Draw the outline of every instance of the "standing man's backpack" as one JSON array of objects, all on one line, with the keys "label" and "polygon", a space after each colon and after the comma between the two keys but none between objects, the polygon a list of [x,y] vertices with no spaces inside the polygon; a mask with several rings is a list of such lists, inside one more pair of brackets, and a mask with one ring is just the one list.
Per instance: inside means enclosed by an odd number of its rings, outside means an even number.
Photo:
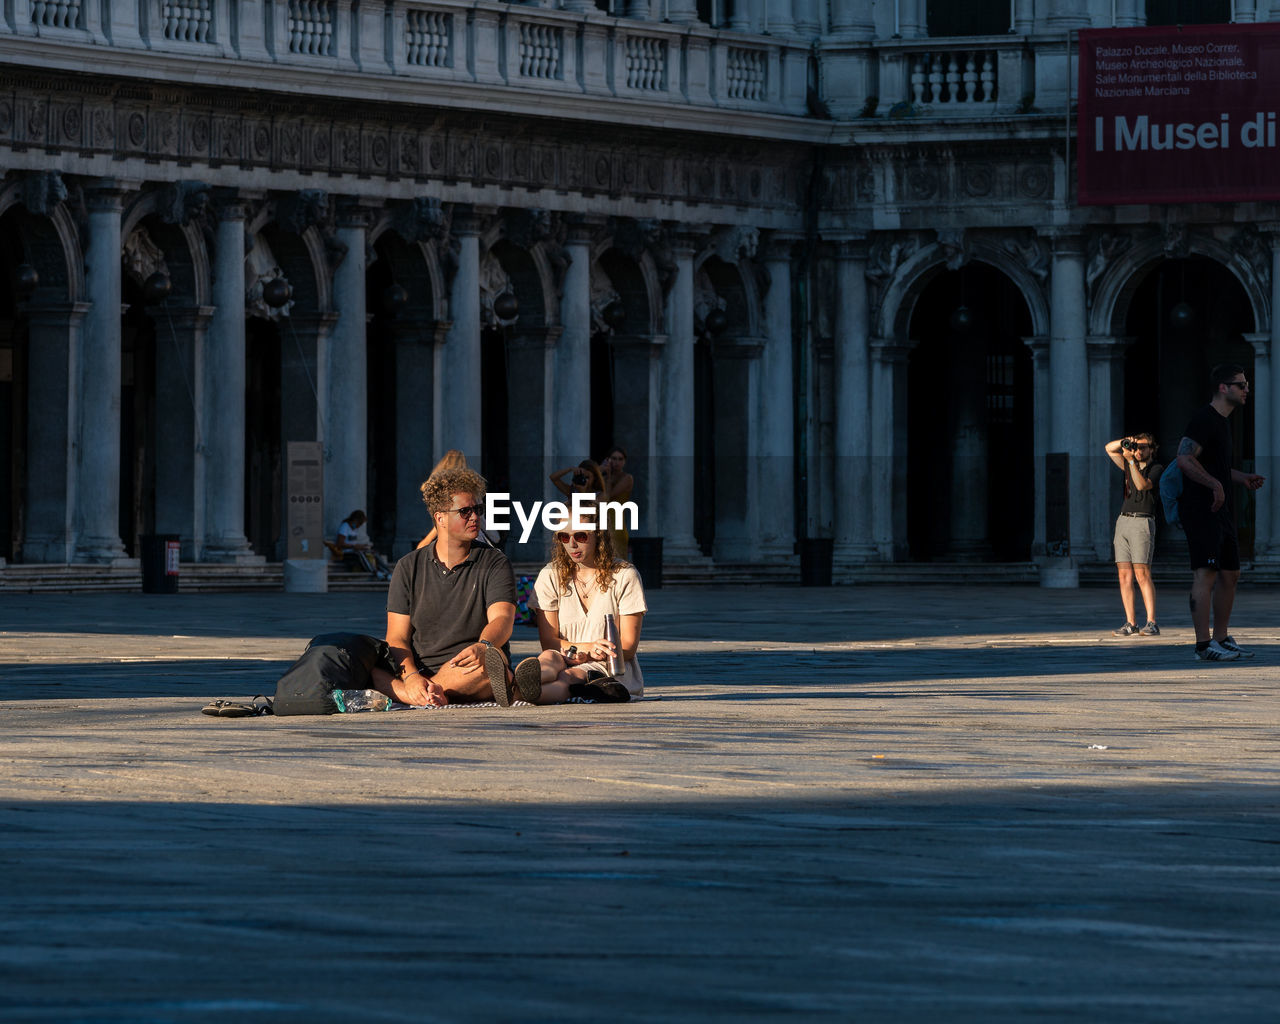
[{"label": "standing man's backpack", "polygon": [[1159,490],[1166,522],[1181,529],[1182,525],[1179,518],[1178,499],[1183,489],[1183,476],[1176,457],[1166,466],[1161,474],[1159,482]]}]

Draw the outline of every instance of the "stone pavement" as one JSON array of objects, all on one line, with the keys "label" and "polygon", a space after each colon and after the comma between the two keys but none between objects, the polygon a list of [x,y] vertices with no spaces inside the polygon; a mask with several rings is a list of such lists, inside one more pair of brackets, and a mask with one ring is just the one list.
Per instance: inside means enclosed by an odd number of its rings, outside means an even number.
[{"label": "stone pavement", "polygon": [[[102,1022],[565,1021],[687,1019],[1254,1021],[1273,1018],[1280,989],[1280,739],[1280,591],[1241,587],[1235,636],[1259,651],[1251,663],[1211,667],[1191,660],[1184,593],[1164,589],[1164,637],[1114,641],[1118,602],[1111,591],[926,586],[653,591],[641,651],[652,700],[629,705],[407,712],[317,718],[216,720],[198,713],[207,698],[266,692],[311,635],[337,628],[382,629],[379,595],[0,595],[0,862],[0,1020]],[[534,651],[534,631],[517,627],[516,654]]]}]

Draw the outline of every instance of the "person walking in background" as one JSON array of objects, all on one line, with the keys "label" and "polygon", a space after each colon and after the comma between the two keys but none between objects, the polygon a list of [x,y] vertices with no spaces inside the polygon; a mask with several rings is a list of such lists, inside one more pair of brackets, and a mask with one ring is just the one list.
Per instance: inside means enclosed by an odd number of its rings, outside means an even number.
[{"label": "person walking in background", "polygon": [[[1158,501],[1158,479],[1164,466],[1153,461],[1158,447],[1149,432],[1110,441],[1105,447],[1106,453],[1124,475],[1124,500],[1116,523],[1113,542],[1125,620],[1124,624],[1113,632],[1114,636],[1159,635],[1155,609],[1155,592],[1150,569],[1156,540],[1156,509]],[[1135,580],[1145,605],[1146,623],[1140,629],[1136,624],[1134,590]]]},{"label": "person walking in background", "polygon": [[1265,482],[1262,476],[1232,468],[1232,438],[1229,416],[1247,403],[1250,387],[1241,365],[1224,363],[1210,372],[1214,393],[1211,402],[1194,413],[1178,446],[1177,461],[1185,482],[1178,504],[1179,517],[1185,528],[1193,574],[1190,605],[1195,634],[1195,657],[1208,661],[1229,661],[1253,655],[1236,644],[1230,632],[1230,618],[1240,570],[1240,562],[1232,487],[1235,482],[1257,491]]}]

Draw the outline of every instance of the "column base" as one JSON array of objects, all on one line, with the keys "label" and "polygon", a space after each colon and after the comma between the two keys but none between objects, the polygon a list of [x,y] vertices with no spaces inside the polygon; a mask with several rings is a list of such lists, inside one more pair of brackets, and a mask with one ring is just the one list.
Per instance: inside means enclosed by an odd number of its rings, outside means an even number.
[{"label": "column base", "polygon": [[83,537],[77,542],[72,559],[73,563],[105,565],[116,567],[140,566],[140,560],[128,556],[120,539],[115,537]]},{"label": "column base", "polygon": [[879,561],[879,553],[875,545],[863,542],[842,542],[837,539],[833,549],[833,565],[841,566],[861,565]]},{"label": "column base", "polygon": [[799,557],[794,540],[771,539],[763,542],[757,547],[756,560],[763,563],[782,564],[797,562]]},{"label": "column base", "polygon": [[327,593],[327,583],[328,563],[327,559],[286,559],[283,564],[283,586],[285,592],[308,593]]},{"label": "column base", "polygon": [[253,552],[246,539],[242,538],[238,541],[219,540],[207,542],[203,551],[202,561],[223,564],[248,565],[262,565],[266,563],[266,558]]},{"label": "column base", "polygon": [[663,564],[710,564],[710,559],[703,554],[695,539],[690,535],[684,536],[664,537],[663,544]]},{"label": "column base", "polygon": [[1050,558],[1039,565],[1040,587],[1047,589],[1074,589],[1079,587],[1079,569],[1073,559],[1067,558]]}]

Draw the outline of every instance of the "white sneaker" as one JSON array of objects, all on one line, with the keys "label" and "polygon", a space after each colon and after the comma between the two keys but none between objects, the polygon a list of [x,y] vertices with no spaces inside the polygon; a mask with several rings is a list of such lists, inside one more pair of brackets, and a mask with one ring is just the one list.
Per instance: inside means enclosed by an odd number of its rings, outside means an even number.
[{"label": "white sneaker", "polygon": [[1241,657],[1239,651],[1233,651],[1228,649],[1215,639],[1204,649],[1195,651],[1195,658],[1204,661],[1234,661]]}]

